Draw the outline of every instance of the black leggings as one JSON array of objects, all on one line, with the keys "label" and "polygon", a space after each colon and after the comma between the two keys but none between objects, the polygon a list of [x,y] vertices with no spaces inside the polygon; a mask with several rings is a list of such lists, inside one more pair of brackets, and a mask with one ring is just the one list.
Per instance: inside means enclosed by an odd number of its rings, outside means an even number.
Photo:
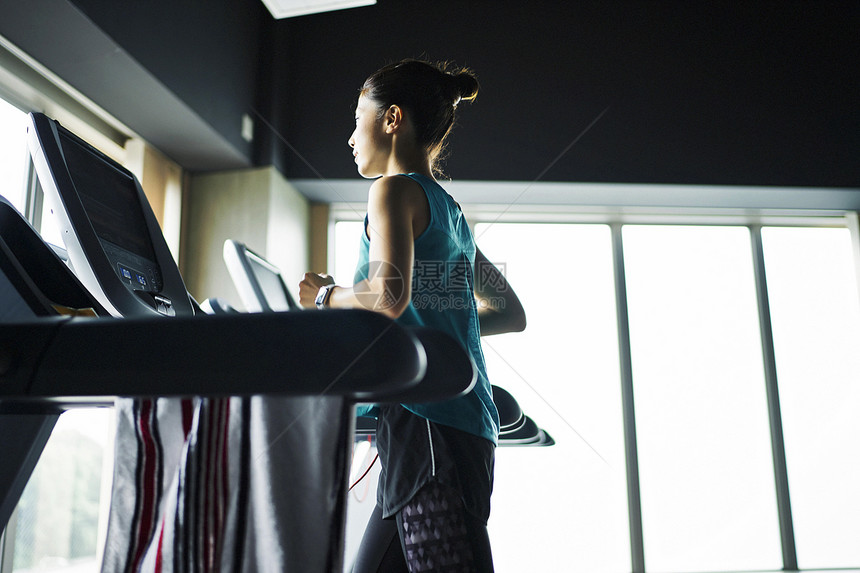
[{"label": "black leggings", "polygon": [[453,490],[435,481],[430,481],[397,514],[395,519],[382,519],[382,507],[377,505],[370,518],[351,573],[416,573],[423,572],[456,573],[491,573],[493,569],[492,558],[486,526],[482,521],[466,512],[458,494]]}]

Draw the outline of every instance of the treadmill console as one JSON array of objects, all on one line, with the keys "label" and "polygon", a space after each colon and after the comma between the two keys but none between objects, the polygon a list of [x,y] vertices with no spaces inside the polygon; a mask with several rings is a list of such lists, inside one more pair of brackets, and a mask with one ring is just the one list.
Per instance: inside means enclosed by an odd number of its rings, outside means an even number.
[{"label": "treadmill console", "polygon": [[168,316],[193,314],[193,307],[176,265],[164,240],[161,230],[138,181],[132,173],[43,114],[31,113],[28,128],[28,144],[47,203],[57,216],[71,266],[81,281],[112,315],[126,317],[153,314]]},{"label": "treadmill console", "polygon": [[152,246],[148,240],[142,211],[137,199],[135,181],[131,174],[104,160],[92,161],[93,151],[80,141],[64,131],[60,131],[59,135],[69,173],[102,248],[118,277],[129,289],[151,292],[159,292],[163,286]]}]

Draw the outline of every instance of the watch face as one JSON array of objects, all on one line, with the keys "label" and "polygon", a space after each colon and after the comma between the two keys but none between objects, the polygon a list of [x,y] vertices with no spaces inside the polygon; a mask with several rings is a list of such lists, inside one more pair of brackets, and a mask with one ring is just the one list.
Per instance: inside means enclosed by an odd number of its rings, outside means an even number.
[{"label": "watch face", "polygon": [[324,306],[326,304],[328,296],[330,292],[333,285],[328,285],[321,288],[318,292],[317,296],[315,300],[315,304],[320,307]]}]

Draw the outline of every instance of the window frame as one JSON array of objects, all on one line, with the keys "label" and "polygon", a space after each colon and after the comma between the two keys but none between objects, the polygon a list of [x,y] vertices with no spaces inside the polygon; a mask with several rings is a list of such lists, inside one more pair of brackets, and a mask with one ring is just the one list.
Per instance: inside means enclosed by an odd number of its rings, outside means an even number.
[{"label": "window frame", "polygon": [[[123,164],[127,158],[125,146],[128,141],[136,137],[133,132],[100,107],[4,38],[0,36],[0,98],[25,113],[33,111],[43,112],[57,120],[114,159]],[[23,216],[37,231],[41,232],[44,195],[35,172],[35,167],[31,157],[27,156],[27,169]],[[17,508],[0,534],[0,573],[11,572],[14,564],[14,534],[17,518]],[[100,560],[102,548],[98,548],[96,559]],[[105,511],[108,506],[102,501]]]},{"label": "window frame", "polygon": [[[677,206],[673,204],[679,186],[618,185],[616,190],[628,197],[643,197],[643,189],[648,197],[644,206],[628,207],[617,205],[561,205],[535,204],[529,205],[461,204],[474,234],[476,225],[496,222],[523,223],[606,224],[611,229],[619,352],[624,442],[626,462],[631,573],[646,573],[639,474],[629,321],[622,230],[625,225],[745,226],[749,231],[764,368],[764,374],[783,569],[787,571],[799,571],[788,480],[782,417],[761,230],[765,227],[845,228],[849,230],[855,275],[860,290],[860,216],[857,211],[839,207],[860,201],[860,190],[832,190],[798,189],[787,203],[808,204],[817,198],[838,206],[834,208],[790,208],[782,197],[768,208],[706,207],[698,205]],[[338,222],[363,220],[366,203],[332,203],[329,215],[329,245],[334,246],[334,227]],[[708,203],[730,205],[737,199],[737,188],[708,188]],[[329,268],[334,268],[334,248],[329,248]],[[761,189],[767,195],[773,189]]]}]

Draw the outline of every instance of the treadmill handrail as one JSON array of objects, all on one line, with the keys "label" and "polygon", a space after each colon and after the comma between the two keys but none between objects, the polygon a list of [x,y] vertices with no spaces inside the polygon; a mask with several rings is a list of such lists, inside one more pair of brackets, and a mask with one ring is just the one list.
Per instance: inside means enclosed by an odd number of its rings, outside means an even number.
[{"label": "treadmill handrail", "polygon": [[[275,313],[218,315],[174,318],[98,319],[74,318],[60,322],[48,320],[14,324],[0,324],[0,348],[12,354],[6,372],[0,372],[0,402],[23,401],[76,402],[114,396],[139,397],[246,395],[266,394],[287,396],[342,395],[356,401],[371,401],[415,386],[424,377],[427,362],[424,347],[413,334],[380,314],[364,310],[310,311]],[[30,343],[27,357],[21,351],[21,337],[42,342],[38,353]]]},{"label": "treadmill handrail", "polygon": [[399,403],[421,403],[434,402],[456,398],[464,395],[473,389],[478,379],[476,366],[471,358],[454,339],[442,331],[427,327],[413,327],[409,329],[423,346],[427,357],[427,371],[419,383],[404,390],[400,390],[378,396],[376,402]]}]

